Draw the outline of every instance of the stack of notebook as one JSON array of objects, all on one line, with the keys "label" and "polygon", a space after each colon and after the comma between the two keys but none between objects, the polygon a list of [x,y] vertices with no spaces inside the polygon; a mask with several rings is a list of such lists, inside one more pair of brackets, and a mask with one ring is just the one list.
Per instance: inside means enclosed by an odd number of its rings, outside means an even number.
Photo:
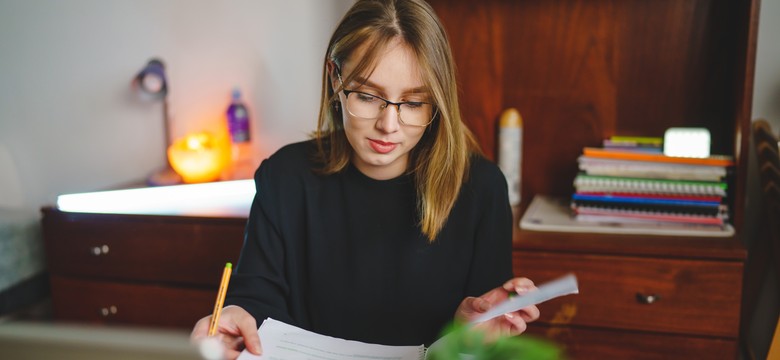
[{"label": "stack of notebook", "polygon": [[723,227],[728,223],[728,208],[724,201],[727,193],[726,174],[733,161],[729,156],[711,156],[707,158],[689,158],[664,156],[660,150],[660,139],[650,138],[637,138],[635,142],[608,140],[603,148],[585,148],[582,156],[578,159],[580,171],[574,181],[576,191],[572,199],[572,208],[578,221],[610,223],[663,223],[672,226],[702,226]]}]

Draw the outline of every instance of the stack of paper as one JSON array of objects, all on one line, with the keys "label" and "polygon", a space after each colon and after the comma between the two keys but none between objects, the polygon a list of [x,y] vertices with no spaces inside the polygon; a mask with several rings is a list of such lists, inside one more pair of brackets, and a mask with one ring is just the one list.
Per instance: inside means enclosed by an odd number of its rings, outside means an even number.
[{"label": "stack of paper", "polygon": [[672,157],[657,153],[608,148],[585,148],[578,161],[581,172],[574,180],[575,193],[570,202],[577,221],[598,223],[655,224],[672,227],[709,226],[722,229],[726,227],[728,218],[728,207],[724,201],[727,195],[727,184],[725,180],[729,167],[733,165],[732,158],[723,156],[712,156],[708,158],[694,158]]}]

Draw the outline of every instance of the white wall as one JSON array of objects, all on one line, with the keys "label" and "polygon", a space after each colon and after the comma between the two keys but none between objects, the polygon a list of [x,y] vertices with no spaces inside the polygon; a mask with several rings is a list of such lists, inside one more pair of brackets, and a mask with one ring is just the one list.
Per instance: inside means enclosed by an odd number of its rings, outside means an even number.
[{"label": "white wall", "polygon": [[780,0],[762,0],[760,14],[756,66],[756,76],[755,76],[752,113],[754,118],[764,118],[772,124],[773,129],[780,130]]},{"label": "white wall", "polygon": [[232,87],[237,85],[244,91],[253,119],[253,138],[260,153],[267,154],[287,143],[305,139],[316,123],[321,84],[321,65],[328,39],[336,23],[351,4],[353,0],[239,0],[221,1],[199,0],[0,0],[0,146],[5,145],[15,162],[22,192],[18,205],[33,209],[54,202],[58,194],[107,188],[141,180],[165,163],[161,103],[141,101],[130,88],[131,79],[151,57],[160,56],[166,63],[169,80],[173,138],[194,131],[215,129],[223,120]]},{"label": "white wall", "polygon": [[[776,134],[780,129],[780,38],[780,0],[762,0],[760,12],[758,40],[756,60],[752,114],[753,119],[763,118],[767,120]],[[776,261],[766,269],[764,284],[750,320],[750,333],[747,340],[757,359],[765,358],[777,321],[777,315],[780,310],[780,291],[777,287],[775,267],[780,266]],[[751,245],[758,241],[766,241],[760,235],[759,227],[766,226],[767,220],[761,210],[762,195],[759,182],[755,154],[751,147],[751,161],[749,165],[749,175],[748,194],[745,225],[747,229],[745,239],[746,244]]]}]

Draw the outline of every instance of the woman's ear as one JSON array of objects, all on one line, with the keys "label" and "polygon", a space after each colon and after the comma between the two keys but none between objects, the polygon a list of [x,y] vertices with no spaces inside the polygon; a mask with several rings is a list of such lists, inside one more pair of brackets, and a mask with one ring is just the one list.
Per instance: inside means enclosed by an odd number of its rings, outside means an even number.
[{"label": "woman's ear", "polygon": [[329,60],[326,63],[328,73],[332,88],[334,93],[338,92],[339,88],[341,85],[339,81],[338,74],[338,67],[333,61]]}]

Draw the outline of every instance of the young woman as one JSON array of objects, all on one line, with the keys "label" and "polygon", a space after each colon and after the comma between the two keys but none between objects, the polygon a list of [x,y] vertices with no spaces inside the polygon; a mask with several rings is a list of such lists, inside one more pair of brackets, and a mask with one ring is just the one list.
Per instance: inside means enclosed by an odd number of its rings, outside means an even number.
[{"label": "young woman", "polygon": [[[446,34],[430,6],[422,0],[359,0],[346,14],[331,37],[324,63],[322,100],[318,127],[312,140],[286,146],[262,163],[255,176],[257,190],[247,226],[245,241],[220,320],[219,331],[234,358],[243,347],[254,353],[262,352],[256,329],[268,317],[331,336],[389,345],[417,345],[434,341],[445,324],[455,319],[467,320],[477,316],[512,293],[531,290],[534,284],[526,278],[512,278],[511,255],[512,220],[505,179],[499,169],[480,155],[477,144],[460,118],[454,66]],[[482,323],[480,327],[496,336],[518,334],[540,315],[534,306]],[[210,316],[197,322],[192,338],[206,336]]]}]

